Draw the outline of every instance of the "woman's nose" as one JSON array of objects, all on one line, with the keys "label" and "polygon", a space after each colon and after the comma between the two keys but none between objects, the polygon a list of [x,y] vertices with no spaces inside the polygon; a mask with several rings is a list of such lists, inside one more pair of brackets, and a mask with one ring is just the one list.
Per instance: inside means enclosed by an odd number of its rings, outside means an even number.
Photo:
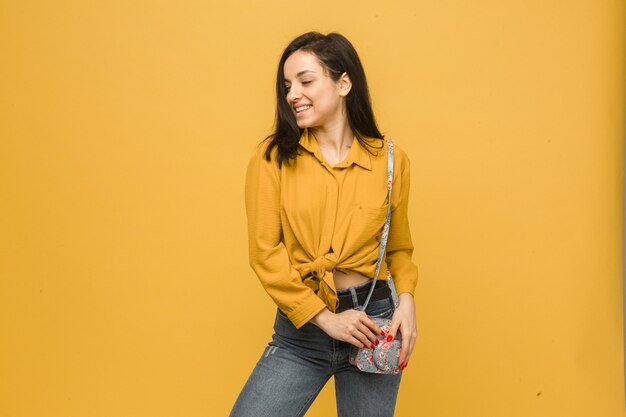
[{"label": "woman's nose", "polygon": [[296,89],[293,87],[292,86],[287,95],[287,98],[289,102],[293,102],[296,98],[300,97],[300,91]]}]

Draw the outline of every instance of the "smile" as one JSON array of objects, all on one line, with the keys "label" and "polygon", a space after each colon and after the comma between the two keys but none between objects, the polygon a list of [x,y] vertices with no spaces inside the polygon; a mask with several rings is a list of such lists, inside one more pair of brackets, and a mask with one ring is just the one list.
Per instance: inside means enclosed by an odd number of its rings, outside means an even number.
[{"label": "smile", "polygon": [[313,106],[310,105],[306,105],[304,106],[300,106],[295,108],[296,113],[300,113],[307,110]]}]

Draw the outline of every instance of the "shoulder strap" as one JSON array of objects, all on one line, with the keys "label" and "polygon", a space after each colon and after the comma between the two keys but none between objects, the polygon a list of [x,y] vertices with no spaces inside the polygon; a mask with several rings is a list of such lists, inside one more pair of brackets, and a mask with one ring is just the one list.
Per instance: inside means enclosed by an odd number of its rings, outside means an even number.
[{"label": "shoulder strap", "polygon": [[394,160],[393,143],[391,139],[386,139],[388,153],[387,174],[387,197],[388,207],[386,221],[383,228],[377,263],[375,273],[372,282],[372,286],[364,304],[359,310],[365,311],[367,305],[374,290],[379,273],[382,260],[384,254],[389,232],[391,211],[391,195],[394,166]]}]

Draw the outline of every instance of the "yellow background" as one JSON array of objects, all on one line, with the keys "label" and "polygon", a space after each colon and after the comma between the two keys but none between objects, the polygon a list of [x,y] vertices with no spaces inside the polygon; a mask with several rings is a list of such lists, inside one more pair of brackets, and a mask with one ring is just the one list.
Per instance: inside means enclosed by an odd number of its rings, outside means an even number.
[{"label": "yellow background", "polygon": [[[257,142],[270,132],[275,111],[274,80],[279,55],[290,40],[307,30],[338,31],[352,40],[364,63],[380,128],[406,150],[412,162],[411,224],[420,276],[416,297],[419,337],[401,386],[395,415],[439,417],[624,416],[621,254],[626,7],[623,1],[327,1],[314,2],[12,1],[0,4],[0,416],[92,417],[225,416],[271,336],[275,307],[248,266],[243,187],[246,164]],[[332,378],[311,408],[308,416],[335,416],[334,389]]]}]

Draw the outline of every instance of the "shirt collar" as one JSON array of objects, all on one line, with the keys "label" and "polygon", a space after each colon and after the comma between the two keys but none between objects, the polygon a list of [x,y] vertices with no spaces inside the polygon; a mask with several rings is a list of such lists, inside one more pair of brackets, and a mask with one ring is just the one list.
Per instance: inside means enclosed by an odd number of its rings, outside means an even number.
[{"label": "shirt collar", "polygon": [[[353,136],[353,142],[349,152],[345,160],[334,166],[334,168],[347,167],[354,163],[368,170],[372,169],[370,153],[364,148],[355,136]],[[314,136],[309,130],[308,128],[304,128],[299,143],[303,147],[308,151],[314,154],[314,156],[321,162],[325,160],[321,152],[321,150]]]}]

